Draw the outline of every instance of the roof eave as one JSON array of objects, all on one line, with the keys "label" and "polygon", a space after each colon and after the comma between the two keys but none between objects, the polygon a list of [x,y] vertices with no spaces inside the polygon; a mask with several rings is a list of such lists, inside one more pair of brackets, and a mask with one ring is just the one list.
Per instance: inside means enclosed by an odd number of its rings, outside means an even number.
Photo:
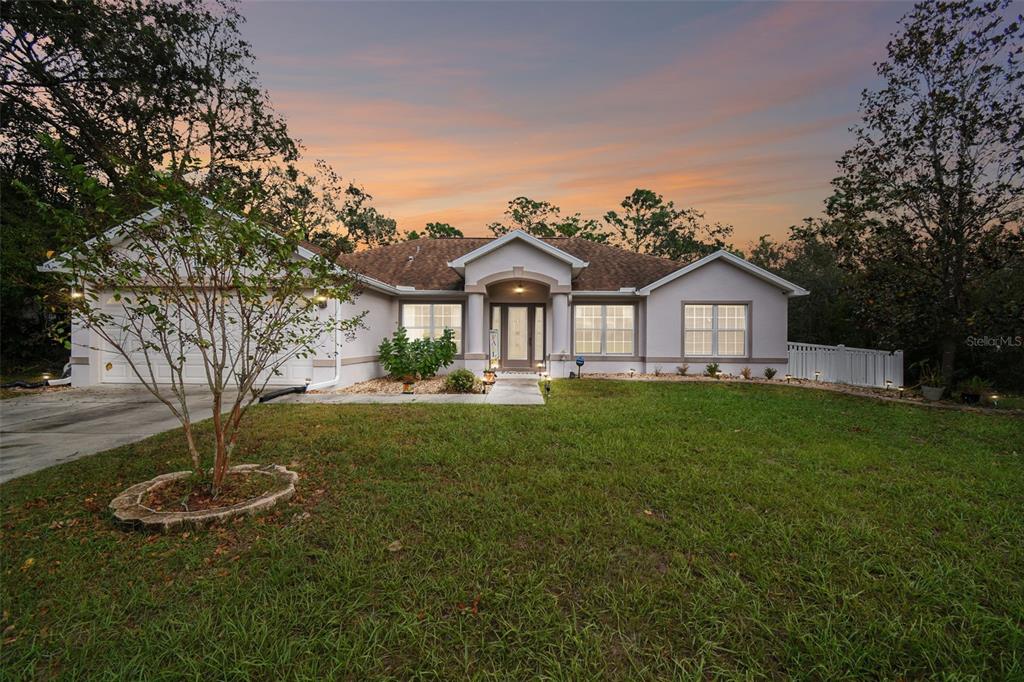
[{"label": "roof eave", "polygon": [[654,290],[714,261],[722,259],[752,275],[761,279],[781,289],[787,297],[808,295],[809,291],[756,265],[725,250],[719,250],[675,271],[638,290],[644,294],[649,294]]}]

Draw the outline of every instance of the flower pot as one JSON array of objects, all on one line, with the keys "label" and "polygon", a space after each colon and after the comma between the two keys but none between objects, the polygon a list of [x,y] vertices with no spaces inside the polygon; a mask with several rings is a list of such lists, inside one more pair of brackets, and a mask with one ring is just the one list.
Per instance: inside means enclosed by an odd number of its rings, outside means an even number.
[{"label": "flower pot", "polygon": [[944,392],[944,387],[940,386],[932,386],[922,385],[921,388],[922,393],[925,399],[929,401],[935,401],[940,400]]},{"label": "flower pot", "polygon": [[978,404],[980,401],[981,396],[978,394],[969,393],[963,392],[965,393],[961,393],[961,399],[963,403],[971,405]]}]

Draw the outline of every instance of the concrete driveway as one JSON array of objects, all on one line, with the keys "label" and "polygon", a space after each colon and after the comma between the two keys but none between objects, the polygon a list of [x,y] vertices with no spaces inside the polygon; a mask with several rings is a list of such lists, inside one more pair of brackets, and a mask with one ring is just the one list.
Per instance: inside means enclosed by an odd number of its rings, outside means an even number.
[{"label": "concrete driveway", "polygon": [[[124,386],[72,389],[67,391],[39,394],[0,401],[0,483],[29,473],[135,441],[181,425],[167,408],[142,387]],[[212,402],[206,387],[197,387],[189,392],[189,408],[196,421],[209,418]]]}]

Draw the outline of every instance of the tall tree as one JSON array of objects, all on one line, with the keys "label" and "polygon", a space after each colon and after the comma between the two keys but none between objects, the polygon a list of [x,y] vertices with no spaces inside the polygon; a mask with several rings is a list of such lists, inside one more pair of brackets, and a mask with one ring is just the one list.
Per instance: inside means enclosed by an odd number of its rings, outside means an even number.
[{"label": "tall tree", "polygon": [[726,239],[732,234],[732,226],[720,223],[709,223],[703,213],[693,208],[677,209],[672,201],[666,202],[662,196],[651,190],[637,188],[621,202],[621,212],[613,210],[606,213],[604,219],[612,234],[612,240],[619,245],[632,251],[665,257],[676,260],[692,255],[703,255],[727,246]]},{"label": "tall tree", "polygon": [[[56,230],[35,213],[36,199],[73,208],[77,196],[39,141],[44,137],[56,137],[92,177],[111,189],[127,213],[153,201],[137,193],[138,179],[157,167],[181,177],[187,171],[193,184],[215,186],[223,176],[232,176],[258,186],[271,160],[292,161],[298,153],[282,118],[275,114],[255,75],[251,50],[238,31],[242,18],[229,0],[65,0],[45,3],[13,1],[0,4],[0,192],[5,200],[0,219],[4,268],[0,272],[0,322],[9,338],[41,338],[47,319],[47,301],[53,297],[55,282],[33,270],[58,245]],[[3,359],[8,359],[22,344],[4,344]]]},{"label": "tall tree", "polygon": [[459,229],[447,223],[435,222],[430,222],[425,225],[422,235],[418,232],[414,230],[406,233],[406,240],[418,239],[421,237],[435,239],[461,238],[465,236]]},{"label": "tall tree", "polygon": [[542,238],[567,237],[577,237],[597,242],[606,242],[608,237],[595,220],[582,218],[579,213],[563,217],[559,207],[549,202],[533,200],[522,195],[510,201],[505,212],[507,223],[496,222],[487,226],[496,237],[517,229]]},{"label": "tall tree", "polygon": [[901,20],[901,29],[887,45],[887,59],[876,66],[884,87],[862,94],[861,122],[852,129],[857,142],[841,159],[828,212],[833,219],[823,225],[822,236],[832,242],[848,267],[861,271],[872,285],[875,314],[868,317],[882,337],[935,339],[946,382],[953,380],[958,350],[963,347],[980,289],[1019,257],[1021,247],[1020,221],[1024,212],[1024,89],[1022,85],[1022,21],[1011,16],[1008,0],[921,2]]},{"label": "tall tree", "polygon": [[558,220],[560,211],[558,207],[546,201],[536,201],[524,196],[520,196],[509,201],[505,214],[507,218],[507,223],[494,222],[487,227],[496,237],[518,229],[538,237],[554,237],[555,233],[552,224]]},{"label": "tall tree", "polygon": [[342,253],[349,253],[359,248],[371,248],[391,243],[397,239],[397,224],[395,220],[383,215],[372,204],[373,196],[354,183],[344,181],[340,174],[324,160],[316,160],[313,173],[306,173],[289,164],[272,168],[262,186],[266,191],[260,192],[262,212],[270,215],[275,223],[283,229],[296,231],[304,239],[317,245],[332,260]]}]

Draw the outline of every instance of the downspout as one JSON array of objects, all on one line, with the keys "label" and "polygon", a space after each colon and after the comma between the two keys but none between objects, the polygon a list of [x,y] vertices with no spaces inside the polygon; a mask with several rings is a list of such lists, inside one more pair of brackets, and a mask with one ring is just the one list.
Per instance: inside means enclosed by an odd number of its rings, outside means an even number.
[{"label": "downspout", "polygon": [[333,378],[325,381],[309,384],[305,390],[318,390],[331,387],[337,385],[341,379],[342,368],[341,347],[342,342],[341,319],[341,301],[335,298],[335,336],[334,340],[335,352],[335,373]]}]

